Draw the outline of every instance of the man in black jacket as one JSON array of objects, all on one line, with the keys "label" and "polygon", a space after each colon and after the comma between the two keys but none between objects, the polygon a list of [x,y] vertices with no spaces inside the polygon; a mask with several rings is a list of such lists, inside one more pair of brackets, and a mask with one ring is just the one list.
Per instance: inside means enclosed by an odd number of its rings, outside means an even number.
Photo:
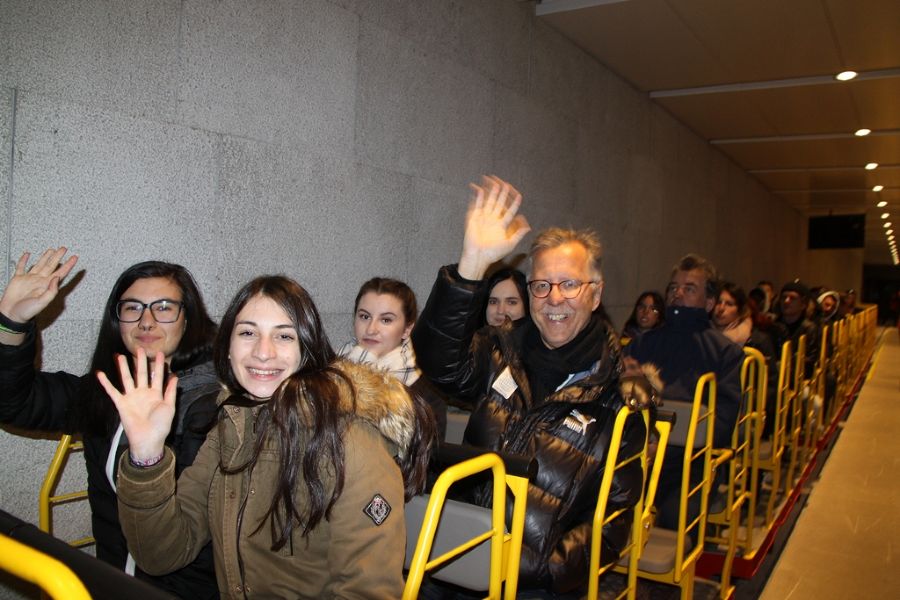
[{"label": "man in black jacket", "polygon": [[[566,597],[557,595],[576,592],[586,586],[592,520],[616,412],[624,404],[619,389],[620,360],[614,332],[597,312],[604,282],[599,268],[600,246],[594,233],[553,228],[541,233],[531,246],[530,317],[477,331],[486,286],[483,277],[489,265],[509,255],[529,230],[526,220],[516,215],[522,198],[508,183],[489,178],[480,186],[474,186],[475,198],[467,216],[463,251],[458,265],[443,266],[412,336],[421,370],[448,393],[475,400],[464,439],[467,444],[534,457],[538,463],[538,476],[530,482],[520,572],[520,587],[528,597]],[[638,464],[615,479],[610,510],[634,505],[641,493],[642,474]],[[602,558],[605,563],[615,559],[628,538],[628,518],[620,518],[604,530]],[[627,425],[622,444],[624,457],[640,451],[647,435],[642,419],[635,414]],[[483,485],[470,493],[468,499],[485,505],[490,499],[490,489]]]},{"label": "man in black jacket", "polygon": [[[627,347],[629,370],[633,359],[640,363],[652,363],[658,367],[665,387],[664,399],[693,402],[697,380],[708,371],[716,374],[717,389],[714,440],[717,447],[729,446],[739,411],[741,398],[740,373],[744,355],[740,347],[732,342],[710,323],[709,313],[714,306],[718,276],[714,266],[704,258],[694,254],[687,254],[673,267],[667,291],[666,321],[662,327],[646,332],[637,338]],[[677,529],[682,475],[683,448],[670,445],[666,452],[656,498],[657,524],[668,529]],[[689,507],[689,519],[693,518],[699,510],[699,505]],[[690,479],[700,479],[703,473],[695,472]]]}]

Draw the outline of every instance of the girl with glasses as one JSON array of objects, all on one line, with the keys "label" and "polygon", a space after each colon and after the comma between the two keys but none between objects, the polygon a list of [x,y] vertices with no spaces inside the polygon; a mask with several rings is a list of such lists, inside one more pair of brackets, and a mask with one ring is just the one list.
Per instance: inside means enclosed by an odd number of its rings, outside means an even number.
[{"label": "girl with glasses", "polygon": [[[178,571],[162,577],[152,577],[134,566],[120,526],[116,504],[118,459],[130,447],[114,406],[93,375],[80,376],[64,372],[46,373],[35,370],[37,333],[34,319],[57,297],[61,283],[76,265],[77,256],[66,258],[66,248],[46,250],[31,268],[26,268],[30,254],[23,254],[0,300],[0,422],[27,430],[70,433],[82,437],[97,558],[181,597],[218,598],[210,547],[201,551],[195,561]],[[215,404],[198,400],[218,388],[210,354],[216,326],[209,317],[196,283],[184,266],[150,260],[134,265],[118,276],[101,314],[100,328],[89,373],[101,373],[119,383],[116,355],[132,361],[139,351],[159,357],[159,369],[178,374],[177,411],[170,420],[171,430],[165,441],[174,450],[179,471],[192,463],[205,435],[203,426],[210,421]]]}]

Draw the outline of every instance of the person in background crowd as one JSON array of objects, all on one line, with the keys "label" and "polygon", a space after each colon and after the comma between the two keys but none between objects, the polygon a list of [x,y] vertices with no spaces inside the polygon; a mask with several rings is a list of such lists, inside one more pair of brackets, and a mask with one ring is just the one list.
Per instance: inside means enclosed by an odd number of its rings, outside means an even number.
[{"label": "person in background crowd", "polygon": [[665,320],[664,309],[664,300],[661,294],[655,291],[645,291],[637,298],[631,314],[624,325],[620,339],[621,344],[625,346],[640,334],[663,325]]},{"label": "person in background crowd", "polygon": [[[30,254],[23,254],[0,300],[0,422],[28,430],[62,432],[83,436],[93,534],[98,558],[182,598],[218,598],[210,546],[199,548],[194,560],[185,562],[179,570],[164,576],[151,576],[137,568],[126,546],[117,509],[118,458],[128,452],[132,440],[125,435],[114,406],[93,375],[80,376],[64,372],[49,373],[35,371],[37,336],[34,320],[58,295],[60,284],[76,265],[76,255],[61,263],[68,250],[62,248],[46,250],[30,269],[26,268]],[[161,440],[171,448],[178,474],[192,463],[205,437],[205,428],[215,411],[215,404],[202,398],[219,388],[211,361],[211,348],[216,329],[191,274],[182,266],[166,262],[150,261],[132,265],[118,277],[102,310],[100,327],[90,370],[118,381],[116,355],[133,362],[139,351],[152,354],[158,361],[158,367],[178,375],[178,386],[172,390],[175,409],[166,422],[168,434]]]},{"label": "person in background crowd", "polygon": [[828,290],[820,294],[816,300],[820,308],[820,325],[830,325],[836,320],[840,304],[840,296],[838,292],[832,290]]},{"label": "person in background crowd", "polygon": [[427,402],[434,416],[439,439],[443,439],[446,431],[447,407],[443,394],[433,386],[417,367],[415,353],[409,338],[418,315],[416,296],[408,285],[398,280],[377,277],[364,282],[357,295],[354,307],[354,340],[348,343],[339,351],[339,355],[355,363],[365,364],[394,376],[409,389],[411,394],[418,396]]},{"label": "person in background crowd", "polygon": [[137,351],[135,377],[120,359],[121,391],[102,372],[98,380],[115,403],[132,446],[120,459],[119,508],[124,532],[140,566],[155,573],[168,572],[192,561],[200,547],[212,540],[219,590],[228,597],[339,598],[400,598],[404,585],[402,571],[405,544],[404,501],[423,489],[433,436],[433,419],[425,403],[410,396],[396,378],[338,358],[331,347],[312,299],[299,284],[283,276],[260,276],[240,289],[225,313],[214,347],[215,370],[226,389],[218,394],[219,417],[194,461],[175,482],[174,454],[163,446],[175,408],[176,377],[165,378],[160,351],[149,368],[143,348]]},{"label": "person in background crowd", "polygon": [[493,326],[502,326],[507,319],[514,322],[519,320],[528,314],[528,295],[525,275],[520,271],[507,267],[494,272],[488,279],[487,287],[488,295],[485,311],[485,324]]},{"label": "person in background crowd", "polygon": [[804,377],[811,377],[819,356],[819,330],[815,323],[805,317],[808,301],[810,297],[810,291],[801,281],[797,280],[785,285],[782,289],[780,297],[780,314],[773,327],[772,334],[776,352],[780,354],[783,343],[790,340],[792,344],[792,351],[796,353],[800,337],[806,335],[806,350],[804,360]]}]

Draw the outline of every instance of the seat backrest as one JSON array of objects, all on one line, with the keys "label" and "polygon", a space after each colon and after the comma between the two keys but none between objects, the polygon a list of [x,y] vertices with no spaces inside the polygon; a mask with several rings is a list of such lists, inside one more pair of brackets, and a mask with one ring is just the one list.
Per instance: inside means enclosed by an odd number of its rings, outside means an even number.
[{"label": "seat backrest", "polygon": [[[439,556],[477,537],[492,527],[491,509],[449,499],[444,502],[432,547],[432,555]],[[490,581],[490,544],[481,544],[454,561],[431,572],[431,578],[457,585],[471,590],[482,591],[488,590]],[[407,526],[407,536],[405,568],[409,569],[414,556],[420,531],[431,495],[425,494],[413,497],[405,506],[405,515]]]},{"label": "seat backrest", "polygon": [[446,432],[444,438],[445,442],[456,444],[462,444],[466,427],[471,413],[466,411],[452,409],[447,411],[447,423]]},{"label": "seat backrest", "polygon": [[[491,598],[515,598],[527,500],[528,476],[508,475],[502,458],[494,453],[484,453],[449,467],[437,479],[430,495],[406,504],[407,548],[415,548],[411,554],[407,551],[408,575],[403,600],[416,599],[426,570],[435,578],[480,591],[487,589]],[[492,505],[489,509],[449,500],[447,494],[451,485],[460,480],[488,470],[493,474]],[[505,523],[507,489],[513,494],[512,514],[508,534]],[[465,558],[469,552],[475,552],[474,558]]]}]

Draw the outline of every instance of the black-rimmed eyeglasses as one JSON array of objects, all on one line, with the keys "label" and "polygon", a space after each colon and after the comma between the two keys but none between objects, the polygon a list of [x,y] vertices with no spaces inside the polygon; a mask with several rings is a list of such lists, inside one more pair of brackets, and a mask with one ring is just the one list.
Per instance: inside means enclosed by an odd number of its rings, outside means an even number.
[{"label": "black-rimmed eyeglasses", "polygon": [[120,322],[128,323],[137,322],[142,318],[145,309],[149,308],[152,316],[159,323],[171,323],[177,321],[180,315],[184,303],[168,299],[160,299],[147,304],[141,302],[136,300],[123,300],[118,302],[116,306],[116,314]]},{"label": "black-rimmed eyeglasses", "polygon": [[545,298],[549,296],[553,287],[557,287],[561,295],[567,299],[574,299],[581,293],[583,286],[590,284],[599,283],[594,281],[583,282],[578,280],[566,280],[556,283],[544,280],[532,280],[527,283],[530,293],[536,298]]}]

